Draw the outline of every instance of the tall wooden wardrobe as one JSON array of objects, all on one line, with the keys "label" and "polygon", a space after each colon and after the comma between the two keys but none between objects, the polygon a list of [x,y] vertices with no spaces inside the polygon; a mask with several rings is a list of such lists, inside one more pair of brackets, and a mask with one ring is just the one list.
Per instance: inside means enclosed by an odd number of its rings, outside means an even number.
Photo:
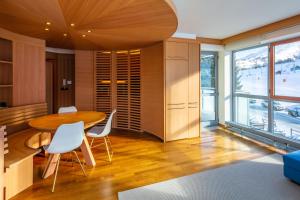
[{"label": "tall wooden wardrobe", "polygon": [[114,128],[118,128],[142,132],[147,132],[157,136],[164,141],[168,141],[196,137],[200,135],[200,69],[200,44],[193,40],[170,39],[139,50],[113,51],[76,51],[75,67],[76,106],[81,110],[95,110],[105,112],[109,114],[112,109],[117,108],[117,114],[114,121]]},{"label": "tall wooden wardrobe", "polygon": [[200,44],[193,40],[189,40],[169,39],[168,41],[146,48],[142,49],[142,68],[141,72],[142,82],[142,127],[144,131],[149,132],[159,137],[165,141],[169,141],[188,138],[197,137],[200,135],[200,63],[199,59],[200,55]]}]

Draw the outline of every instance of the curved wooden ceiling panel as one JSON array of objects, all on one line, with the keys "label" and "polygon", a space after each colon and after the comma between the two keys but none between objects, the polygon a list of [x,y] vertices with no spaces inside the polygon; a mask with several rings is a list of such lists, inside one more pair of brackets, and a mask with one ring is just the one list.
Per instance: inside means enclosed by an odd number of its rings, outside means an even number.
[{"label": "curved wooden ceiling panel", "polygon": [[46,40],[48,46],[62,48],[87,49],[118,49],[137,48],[163,40],[169,37],[176,31],[178,23],[174,5],[172,4],[171,0],[33,0],[0,0],[0,26],[11,31]]}]

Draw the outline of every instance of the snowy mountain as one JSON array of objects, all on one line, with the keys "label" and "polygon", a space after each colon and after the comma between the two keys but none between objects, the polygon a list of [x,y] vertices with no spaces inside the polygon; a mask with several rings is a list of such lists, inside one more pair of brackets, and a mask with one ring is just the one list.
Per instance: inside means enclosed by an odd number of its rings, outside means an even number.
[{"label": "snowy mountain", "polygon": [[[268,47],[266,46],[262,46],[264,47],[260,47],[243,51],[237,52],[235,54],[236,66],[237,66],[241,69],[257,68],[265,66],[268,64]],[[275,48],[275,62],[282,63],[294,61],[297,59],[300,59],[300,42],[295,42],[297,43],[293,43],[277,46]]]}]

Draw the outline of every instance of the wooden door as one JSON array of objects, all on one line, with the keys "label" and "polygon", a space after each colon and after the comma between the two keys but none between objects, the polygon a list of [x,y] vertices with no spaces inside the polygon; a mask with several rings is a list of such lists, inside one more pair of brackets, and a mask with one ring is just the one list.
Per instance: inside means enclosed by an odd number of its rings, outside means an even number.
[{"label": "wooden door", "polygon": [[188,137],[188,73],[189,75],[188,66],[188,60],[166,60],[166,140],[168,141],[186,138]]},{"label": "wooden door", "polygon": [[59,107],[66,106],[74,106],[75,104],[75,88],[74,84],[75,76],[75,56],[72,54],[56,54],[54,55],[55,63],[53,72],[54,88],[54,93],[53,91],[54,98],[53,105],[54,113],[58,112]]},{"label": "wooden door", "polygon": [[51,61],[47,61],[46,64],[46,99],[48,110],[48,114],[52,114],[53,112],[53,69],[54,63]]},{"label": "wooden door", "polygon": [[198,137],[200,134],[200,57],[200,48],[199,44],[194,44],[190,43],[189,46],[189,74],[188,105],[188,115],[189,130],[188,137],[192,138],[193,137]]}]

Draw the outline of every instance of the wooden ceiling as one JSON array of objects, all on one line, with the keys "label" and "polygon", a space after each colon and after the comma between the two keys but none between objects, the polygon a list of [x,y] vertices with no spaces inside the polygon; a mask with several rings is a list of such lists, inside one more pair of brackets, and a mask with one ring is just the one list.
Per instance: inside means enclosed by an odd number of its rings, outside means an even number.
[{"label": "wooden ceiling", "polygon": [[[175,8],[171,0],[0,0],[0,27],[7,29],[14,32],[37,38],[45,39],[48,47],[75,49],[119,49],[138,48],[160,41],[169,37],[176,31],[178,23]],[[50,21],[50,25],[46,24]]]}]

